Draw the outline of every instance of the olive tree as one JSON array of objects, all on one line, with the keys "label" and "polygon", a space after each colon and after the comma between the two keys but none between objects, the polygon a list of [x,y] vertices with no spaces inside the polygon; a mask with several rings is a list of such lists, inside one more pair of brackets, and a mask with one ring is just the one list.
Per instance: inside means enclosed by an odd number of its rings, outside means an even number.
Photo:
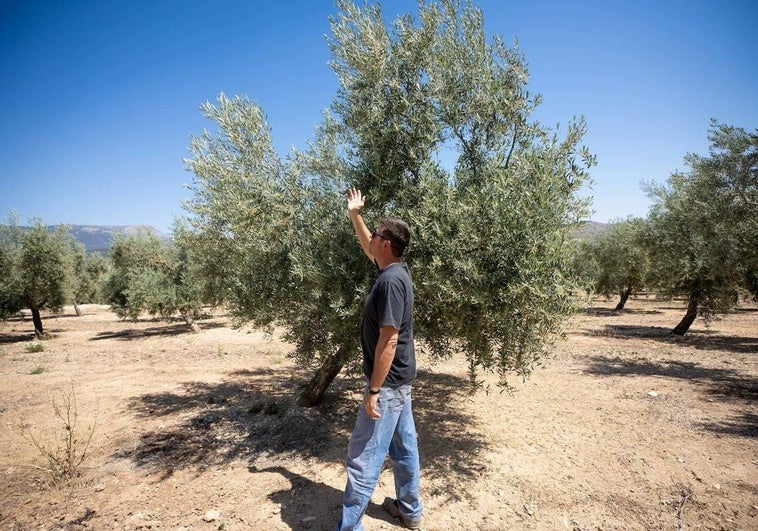
[{"label": "olive tree", "polygon": [[110,248],[111,268],[105,289],[108,300],[116,314],[123,318],[137,319],[142,312],[168,320],[178,312],[193,332],[201,331],[193,319],[199,314],[202,303],[200,282],[192,273],[192,253],[182,246],[164,242],[155,235],[147,231],[123,236],[118,234]]},{"label": "olive tree", "polygon": [[70,249],[73,267],[71,285],[71,293],[69,297],[74,306],[77,316],[81,315],[80,304],[101,302],[102,285],[108,272],[108,260],[102,255],[98,253],[88,253],[80,242],[72,241]]},{"label": "olive tree", "polygon": [[738,282],[741,288],[746,288],[754,297],[758,299],[758,129],[748,133],[745,129],[719,123],[714,120],[711,124],[710,138],[711,146],[707,156],[690,155],[691,163],[693,169],[714,193],[711,203],[715,200],[722,220],[731,227],[737,262],[737,268],[743,278]]},{"label": "olive tree", "polygon": [[592,282],[594,291],[608,297],[618,294],[619,300],[614,310],[622,310],[631,295],[643,288],[648,273],[649,261],[643,242],[643,234],[645,226],[645,220],[638,218],[630,218],[623,220],[615,221],[610,224],[607,231],[579,242],[576,260],[576,268],[583,268]]},{"label": "olive tree", "polygon": [[6,224],[0,226],[0,318],[6,318],[18,312],[23,308],[21,279],[18,265],[22,236],[22,231],[15,216],[10,215]]},{"label": "olive tree", "polygon": [[[416,296],[415,329],[420,346],[435,356],[447,356],[459,349],[468,357],[472,381],[480,370],[497,372],[504,387],[510,373],[526,377],[546,352],[573,308],[573,280],[566,275],[567,231],[586,215],[586,201],[576,196],[594,159],[580,144],[585,123],[573,120],[561,135],[529,117],[541,99],[525,90],[528,77],[525,59],[516,46],[508,49],[499,38],[487,39],[480,9],[450,1],[419,4],[418,21],[406,14],[387,26],[377,5],[360,8],[340,0],[338,13],[331,21],[331,64],[340,86],[308,149],[281,157],[272,148],[270,130],[261,107],[245,98],[220,96],[216,104],[206,103],[201,109],[216,127],[192,139],[187,167],[194,174],[193,197],[187,204],[190,226],[223,270],[229,307],[238,319],[262,325],[281,324],[296,344],[296,358],[315,374],[299,399],[302,405],[315,405],[339,371],[359,358],[360,321],[365,293],[376,271],[361,252],[346,215],[344,193],[351,185],[362,190],[368,199],[362,215],[370,223],[387,214],[406,219],[414,232],[406,257],[413,273]],[[454,164],[441,163],[452,156]]]},{"label": "olive tree", "polygon": [[650,278],[659,293],[669,296],[682,295],[688,298],[686,314],[672,332],[683,336],[699,314],[707,319],[731,309],[737,301],[739,288],[750,287],[747,280],[755,270],[758,236],[758,135],[741,129],[712,121],[709,137],[711,145],[708,156],[689,154],[684,159],[690,171],[673,173],[666,184],[651,184],[648,190],[653,203],[648,216],[649,222],[646,237],[652,264]]},{"label": "olive tree", "polygon": [[0,228],[0,265],[2,269],[0,276],[0,314],[7,316],[27,307],[31,311],[35,334],[39,338],[47,337],[41,318],[41,310],[59,311],[65,303],[70,289],[72,278],[72,260],[71,251],[72,239],[66,226],[59,226],[52,231],[39,220],[35,219],[30,227],[21,227],[15,218],[10,218],[8,224]]}]

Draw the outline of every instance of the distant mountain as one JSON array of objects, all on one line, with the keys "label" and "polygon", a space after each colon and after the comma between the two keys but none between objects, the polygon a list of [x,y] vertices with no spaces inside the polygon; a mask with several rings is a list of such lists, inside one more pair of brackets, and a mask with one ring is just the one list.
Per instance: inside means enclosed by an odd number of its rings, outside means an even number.
[{"label": "distant mountain", "polygon": [[[141,225],[115,226],[85,225],[69,225],[69,231],[74,238],[85,247],[87,252],[106,252],[110,247],[116,235],[121,234],[127,235],[136,233],[145,229],[165,241],[170,240],[171,236],[165,234],[151,226]],[[578,239],[583,239],[602,234],[608,230],[610,224],[591,221],[588,221],[573,231],[573,236]]]},{"label": "distant mountain", "polygon": [[[146,230],[154,234],[163,240],[168,240],[172,237],[150,226],[141,225],[119,226],[71,225],[70,225],[70,232],[78,242],[84,245],[87,252],[104,252],[108,250],[117,234],[134,234],[141,230]],[[573,236],[578,239],[584,239],[603,234],[609,229],[609,224],[592,221],[588,221],[573,231]]]},{"label": "distant mountain", "polygon": [[596,236],[601,235],[608,231],[610,224],[591,221],[588,221],[573,231],[573,236],[577,239],[584,239]]},{"label": "distant mountain", "polygon": [[163,240],[167,240],[171,237],[150,226],[141,225],[119,226],[72,225],[69,225],[69,231],[72,235],[79,243],[83,244],[87,252],[103,252],[108,250],[117,234],[133,234],[143,230],[149,231]]}]

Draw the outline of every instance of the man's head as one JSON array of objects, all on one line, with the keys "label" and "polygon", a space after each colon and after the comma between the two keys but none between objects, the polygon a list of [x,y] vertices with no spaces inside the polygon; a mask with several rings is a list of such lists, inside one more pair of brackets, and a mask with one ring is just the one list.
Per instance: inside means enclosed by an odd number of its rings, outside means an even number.
[{"label": "man's head", "polygon": [[379,223],[376,232],[377,235],[390,243],[391,247],[392,255],[396,257],[401,257],[404,251],[410,242],[411,238],[410,228],[406,222],[397,218],[382,218]]}]

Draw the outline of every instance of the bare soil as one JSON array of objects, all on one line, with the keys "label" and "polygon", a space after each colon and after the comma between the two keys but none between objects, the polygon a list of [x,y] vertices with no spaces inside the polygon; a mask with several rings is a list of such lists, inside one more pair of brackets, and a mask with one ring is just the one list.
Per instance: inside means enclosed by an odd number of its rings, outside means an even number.
[{"label": "bare soil", "polygon": [[[85,306],[81,318],[68,309],[61,314],[43,316],[47,330],[54,334],[41,352],[32,352],[31,319],[15,319],[0,323],[0,530],[96,529],[243,530],[332,529],[338,519],[344,479],[343,460],[362,391],[359,377],[338,377],[322,406],[306,410],[293,403],[308,374],[287,358],[293,347],[274,335],[251,329],[231,329],[226,315],[211,315],[200,321],[202,334],[190,334],[182,322],[121,321],[105,307]],[[516,381],[514,394],[470,392],[462,356],[434,364],[422,354],[413,398],[423,464],[424,530],[589,529],[758,529],[758,309],[748,305],[707,327],[699,320],[683,339],[668,333],[685,312],[682,303],[632,299],[623,312],[611,311],[616,301],[600,301],[573,319],[567,339],[556,346],[555,354],[525,382]],[[73,481],[52,486],[40,451],[19,434],[22,423],[41,441],[66,435],[61,421],[54,415],[53,404],[73,388],[76,400],[76,435],[81,441],[89,427],[96,426],[85,458]],[[366,529],[400,529],[400,524],[382,511],[380,504],[394,489],[389,467],[383,473],[364,521]]]}]

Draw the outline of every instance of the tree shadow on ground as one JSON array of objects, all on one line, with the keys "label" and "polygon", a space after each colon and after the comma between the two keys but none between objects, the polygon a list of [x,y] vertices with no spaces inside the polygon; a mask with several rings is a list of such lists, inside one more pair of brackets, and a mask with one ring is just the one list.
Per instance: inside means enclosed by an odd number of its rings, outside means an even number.
[{"label": "tree shadow on ground", "polygon": [[709,331],[690,331],[684,336],[673,335],[670,328],[633,325],[605,325],[602,329],[585,330],[584,335],[596,337],[611,337],[624,340],[648,339],[670,344],[689,346],[701,350],[719,350],[737,353],[758,353],[758,337],[717,335]]},{"label": "tree shadow on ground", "polygon": [[[758,399],[758,379],[751,377],[736,370],[705,367],[694,362],[672,361],[653,362],[646,360],[632,360],[618,357],[592,356],[586,369],[586,373],[602,376],[657,376],[665,378],[684,380],[701,388],[702,392],[714,400],[737,403],[752,409]],[[701,424],[704,428],[714,432],[752,437],[758,436],[758,415],[748,412],[733,421],[721,423]]]},{"label": "tree shadow on ground", "polygon": [[60,334],[66,332],[66,329],[56,328],[52,329],[50,328],[46,328],[44,337],[38,338],[35,333],[33,325],[30,320],[29,325],[30,327],[28,331],[20,332],[17,334],[0,334],[0,344],[11,344],[35,341],[50,341],[54,340],[60,336]]},{"label": "tree shadow on ground", "polygon": [[[249,470],[251,474],[274,473],[280,474],[290,482],[291,488],[273,492],[268,495],[268,499],[280,505],[281,520],[292,529],[315,529],[322,530],[333,529],[339,521],[342,501],[343,491],[321,482],[317,482],[294,472],[283,466],[273,466],[265,468],[258,468],[250,466]],[[370,517],[384,522],[394,524],[399,527],[403,527],[400,523],[382,509],[380,505],[370,503],[366,513]]]},{"label": "tree shadow on ground", "polygon": [[423,371],[419,371],[419,376],[414,384],[413,399],[413,411],[418,434],[422,473],[425,482],[438,485],[433,493],[455,500],[467,495],[467,482],[480,477],[488,469],[488,462],[484,454],[490,445],[479,428],[478,421],[466,408],[470,399],[471,387],[468,379],[452,375]]},{"label": "tree shadow on ground", "polygon": [[725,420],[720,422],[708,423],[702,423],[701,426],[707,430],[722,434],[739,436],[743,437],[758,438],[758,415],[750,412],[744,412],[730,420]]},{"label": "tree shadow on ground", "polygon": [[[95,341],[111,339],[117,339],[126,341],[137,340],[144,338],[155,337],[167,337],[193,333],[189,326],[185,322],[169,325],[169,324],[142,329],[130,329],[115,331],[106,331],[98,333],[95,337],[91,338],[90,341]],[[196,321],[201,330],[227,327],[224,322],[212,322],[200,323]]]},{"label": "tree shadow on ground", "polygon": [[586,315],[600,317],[606,317],[617,316],[627,314],[650,315],[660,314],[664,312],[658,310],[654,310],[636,309],[624,308],[620,310],[616,310],[615,308],[596,306],[583,308],[582,313]]},{"label": "tree shadow on ground", "polygon": [[22,332],[15,334],[0,334],[0,344],[11,344],[27,342],[32,341],[37,339],[34,333],[32,328],[30,333]]},{"label": "tree shadow on ground", "polygon": [[[163,417],[165,428],[145,431],[134,450],[117,453],[116,457],[132,459],[137,465],[166,479],[179,469],[190,468],[201,470],[245,459],[253,468],[266,464],[285,462],[288,457],[340,464],[344,462],[348,443],[362,395],[363,379],[346,377],[335,380],[321,405],[313,408],[298,407],[295,403],[307,374],[289,369],[262,369],[253,371],[236,371],[228,374],[225,380],[217,383],[186,382],[180,391],[143,395],[133,398],[126,406],[140,419]],[[425,480],[445,482],[444,493],[454,498],[465,495],[468,480],[476,479],[487,467],[483,451],[489,446],[477,426],[477,419],[465,409],[467,380],[451,375],[422,372],[414,387],[414,412],[419,438],[422,472]]]}]

